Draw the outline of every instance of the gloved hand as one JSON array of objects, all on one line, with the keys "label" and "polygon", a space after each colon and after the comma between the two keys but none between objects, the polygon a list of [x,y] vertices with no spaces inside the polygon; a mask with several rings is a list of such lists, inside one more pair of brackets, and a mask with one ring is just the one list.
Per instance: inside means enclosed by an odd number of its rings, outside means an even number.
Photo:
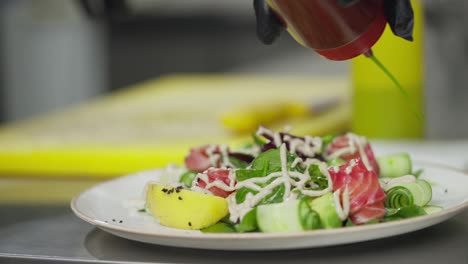
[{"label": "gloved hand", "polygon": [[129,9],[127,5],[126,0],[78,0],[78,3],[84,11],[86,15],[93,19],[109,19],[114,18],[119,16],[123,16],[129,13]]},{"label": "gloved hand", "polygon": [[[412,42],[413,38],[414,15],[410,0],[384,0],[384,12],[391,30],[395,35]],[[265,44],[272,44],[275,40],[286,28],[274,13],[264,0],[254,0],[254,6],[257,24],[257,35],[261,42]],[[360,1],[358,0],[337,0],[339,4],[345,7],[350,6]]]}]

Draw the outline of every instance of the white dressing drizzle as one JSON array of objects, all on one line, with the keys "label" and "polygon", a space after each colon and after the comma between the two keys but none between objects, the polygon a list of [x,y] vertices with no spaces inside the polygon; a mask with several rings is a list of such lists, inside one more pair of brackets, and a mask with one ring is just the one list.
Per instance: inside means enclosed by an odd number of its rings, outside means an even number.
[{"label": "white dressing drizzle", "polygon": [[348,137],[350,141],[354,141],[355,145],[356,145],[359,152],[361,158],[364,164],[368,170],[373,170],[372,166],[371,166],[367,155],[364,150],[365,145],[367,144],[367,140],[363,137],[357,135],[353,133],[347,133]]},{"label": "white dressing drizzle", "polygon": [[299,152],[306,156],[312,157],[317,153],[321,151],[322,145],[322,139],[319,137],[314,137],[306,136],[303,138],[297,138],[286,135],[281,139],[280,133],[267,129],[263,127],[260,127],[255,134],[259,135],[263,134],[273,138],[273,142],[277,148],[283,143],[282,140],[289,143],[289,149],[290,153],[294,153]]},{"label": "white dressing drizzle", "polygon": [[226,167],[224,168],[231,167],[235,167],[230,161],[229,159],[228,146],[223,144],[224,145],[220,145],[220,153],[222,161],[221,167]]},{"label": "white dressing drizzle", "polygon": [[[296,199],[298,194],[292,191],[295,190],[309,196],[319,196],[330,192],[333,188],[330,176],[326,167],[326,164],[314,159],[309,159],[304,162],[296,159],[293,163],[300,164],[307,167],[304,173],[293,171],[288,171],[287,164],[287,152],[286,145],[282,144],[280,147],[281,172],[275,172],[263,177],[257,177],[248,179],[237,183],[235,189],[246,187],[259,192],[255,194],[249,193],[247,194],[244,202],[237,204],[235,194],[230,195],[227,199],[230,213],[230,220],[234,222],[240,219],[254,207],[264,198],[268,195],[277,187],[284,184],[285,188],[283,199],[285,201],[292,199]],[[312,164],[318,164],[320,171],[327,177],[328,183],[328,187],[323,190],[306,190],[304,184],[310,179],[310,175],[308,173],[308,167]],[[264,187],[257,186],[257,183],[265,183],[273,179],[274,179],[271,183]]]},{"label": "white dressing drizzle", "polygon": [[359,152],[361,158],[364,164],[368,170],[373,170],[366,153],[365,152],[364,148],[367,143],[366,137],[362,137],[357,135],[353,133],[347,133],[346,135],[348,139],[348,144],[347,146],[337,150],[333,153],[332,154],[327,156],[327,160],[330,160],[345,155],[351,155],[357,153],[355,152]]},{"label": "white dressing drizzle", "polygon": [[321,150],[322,146],[322,140],[319,138],[314,138],[309,136],[305,136],[304,139],[300,138],[294,138],[287,135],[283,137],[284,141],[289,143],[289,149],[290,153],[294,153],[299,152],[306,156],[310,156],[311,157],[313,156]]},{"label": "white dressing drizzle", "polygon": [[261,151],[261,148],[257,145],[253,145],[253,146],[246,148],[237,150],[234,152],[248,155],[255,157],[259,155]]},{"label": "white dressing drizzle", "polygon": [[339,189],[333,193],[334,204],[335,206],[335,210],[340,219],[343,221],[347,219],[349,214],[350,207],[349,194],[348,187],[346,184],[345,190],[341,196],[341,189]]},{"label": "white dressing drizzle", "polygon": [[[211,166],[213,167],[217,167],[219,166],[223,168],[232,167],[234,167],[232,163],[231,163],[229,159],[228,146],[224,144],[221,145],[211,144],[206,148],[206,154],[207,154],[210,161]],[[219,153],[215,152],[219,149]]]},{"label": "white dressing drizzle", "polygon": [[276,147],[279,147],[281,144],[282,143],[281,138],[279,133],[275,133],[273,134],[274,142]]},{"label": "white dressing drizzle", "polygon": [[350,161],[348,166],[345,168],[345,172],[346,174],[350,174],[352,171],[353,167],[357,164],[356,159],[355,161],[354,159]]},{"label": "white dressing drizzle", "polygon": [[213,193],[212,193],[207,189],[199,187],[195,185],[192,185],[191,189],[192,191],[201,193],[213,195]]},{"label": "white dressing drizzle", "polygon": [[256,135],[260,135],[264,134],[269,136],[269,137],[273,138],[273,143],[274,143],[276,147],[278,147],[282,144],[281,139],[280,133],[276,132],[275,132],[264,127],[259,127],[259,128],[256,133]]},{"label": "white dressing drizzle", "polygon": [[217,145],[213,144],[210,144],[206,149],[205,151],[209,158],[210,163],[213,167],[217,167],[218,164],[220,160],[220,155],[215,153],[215,152],[217,149]]}]

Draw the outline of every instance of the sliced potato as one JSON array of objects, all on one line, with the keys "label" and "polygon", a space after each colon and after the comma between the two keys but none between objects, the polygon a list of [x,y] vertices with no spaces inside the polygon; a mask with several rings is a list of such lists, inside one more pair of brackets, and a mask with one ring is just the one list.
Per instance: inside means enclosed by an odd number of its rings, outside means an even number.
[{"label": "sliced potato", "polygon": [[148,208],[151,212],[159,221],[162,225],[182,229],[199,229],[207,227],[217,222],[229,213],[227,201],[223,198],[216,196],[194,192],[193,191],[164,186],[156,184],[151,184],[148,188],[147,196],[146,200]]}]

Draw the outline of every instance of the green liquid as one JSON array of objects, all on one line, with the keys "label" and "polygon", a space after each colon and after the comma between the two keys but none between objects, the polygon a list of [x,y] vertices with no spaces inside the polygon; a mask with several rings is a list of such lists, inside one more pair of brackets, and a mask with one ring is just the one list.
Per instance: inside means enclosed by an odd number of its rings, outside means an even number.
[{"label": "green liquid", "polygon": [[405,99],[409,108],[418,119],[422,124],[424,119],[424,114],[416,109],[414,103],[413,105],[412,99],[408,93],[401,84],[396,78],[382,63],[375,55],[374,55],[367,57],[369,58],[384,72],[395,85],[398,89],[400,93]]}]

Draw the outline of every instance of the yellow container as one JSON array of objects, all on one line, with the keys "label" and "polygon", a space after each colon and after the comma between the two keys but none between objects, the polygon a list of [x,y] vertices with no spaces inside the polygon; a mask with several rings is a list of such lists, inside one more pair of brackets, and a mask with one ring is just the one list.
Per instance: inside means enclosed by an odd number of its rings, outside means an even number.
[{"label": "yellow container", "polygon": [[410,99],[405,98],[388,76],[369,59],[362,55],[352,60],[353,109],[352,128],[354,132],[372,138],[422,138],[424,134],[424,120],[419,119],[413,110],[419,113],[423,113],[424,84],[423,51],[423,13],[421,1],[412,1],[415,19],[413,42],[409,42],[394,35],[388,25],[382,37],[372,49],[375,55],[400,82],[409,95]]}]

